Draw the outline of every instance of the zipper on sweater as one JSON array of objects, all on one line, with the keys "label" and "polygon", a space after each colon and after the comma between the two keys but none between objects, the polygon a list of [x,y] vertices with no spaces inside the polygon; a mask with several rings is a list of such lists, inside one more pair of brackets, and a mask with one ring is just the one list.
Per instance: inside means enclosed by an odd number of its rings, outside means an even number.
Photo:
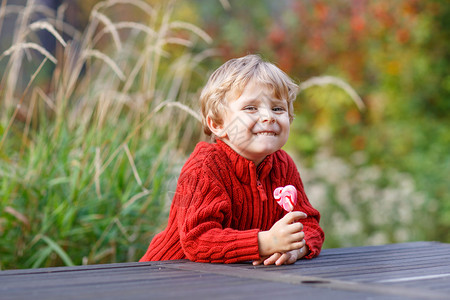
[{"label": "zipper on sweater", "polygon": [[267,200],[267,196],[263,186],[260,181],[258,177],[257,179],[257,187],[261,200],[261,201],[265,201]]}]

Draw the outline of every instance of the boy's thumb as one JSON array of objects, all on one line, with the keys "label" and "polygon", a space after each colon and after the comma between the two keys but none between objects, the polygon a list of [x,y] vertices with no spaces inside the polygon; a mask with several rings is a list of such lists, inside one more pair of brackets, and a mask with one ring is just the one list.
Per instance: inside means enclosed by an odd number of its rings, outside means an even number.
[{"label": "boy's thumb", "polygon": [[307,218],[307,214],[303,212],[297,211],[292,211],[294,212],[290,212],[286,215],[287,216],[290,222],[296,221],[298,220]]}]

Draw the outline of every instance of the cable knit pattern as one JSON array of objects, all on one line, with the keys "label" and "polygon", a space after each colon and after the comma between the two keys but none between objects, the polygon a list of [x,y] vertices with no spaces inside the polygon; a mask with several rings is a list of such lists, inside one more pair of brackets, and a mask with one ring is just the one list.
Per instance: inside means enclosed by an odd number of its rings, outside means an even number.
[{"label": "cable knit pattern", "polygon": [[307,258],[311,258],[319,255],[325,235],[319,225],[320,214],[310,204],[305,194],[302,181],[293,161],[285,151],[280,150],[270,155],[258,166],[236,153],[219,139],[216,144],[199,143],[182,169],[173,200],[166,229],[154,237],[146,253],[139,261],[151,261],[181,259],[188,259],[199,262],[230,263],[260,259],[257,232],[267,230],[286,213],[276,202],[273,197],[273,190],[278,187],[292,184],[298,189],[298,202],[294,210],[305,212],[309,217],[300,221],[304,226],[305,239],[311,252]]}]

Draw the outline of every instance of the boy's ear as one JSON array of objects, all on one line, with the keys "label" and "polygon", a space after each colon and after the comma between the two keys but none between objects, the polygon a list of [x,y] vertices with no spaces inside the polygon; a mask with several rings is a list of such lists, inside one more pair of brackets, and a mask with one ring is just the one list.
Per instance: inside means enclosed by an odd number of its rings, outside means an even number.
[{"label": "boy's ear", "polygon": [[220,125],[218,124],[208,115],[206,119],[207,125],[208,127],[215,136],[219,138],[223,138],[226,136],[226,132],[223,127],[223,125]]}]

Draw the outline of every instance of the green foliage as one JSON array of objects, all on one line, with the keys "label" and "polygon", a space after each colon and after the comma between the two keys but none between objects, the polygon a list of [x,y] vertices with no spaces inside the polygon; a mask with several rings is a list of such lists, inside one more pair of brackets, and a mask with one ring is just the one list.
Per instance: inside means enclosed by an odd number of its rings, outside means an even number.
[{"label": "green foliage", "polygon": [[[203,31],[191,24],[177,21],[173,18],[174,2],[152,7],[141,0],[99,2],[92,9],[90,20],[83,33],[73,31],[70,37],[63,39],[56,25],[66,21],[50,14],[41,26],[52,32],[58,43],[54,56],[40,49],[40,41],[29,31],[37,23],[33,18],[33,11],[39,9],[29,4],[25,9],[30,12],[15,37],[2,53],[2,60],[8,67],[1,73],[0,148],[0,268],[29,268],[79,264],[136,261],[143,255],[150,240],[165,222],[174,184],[175,170],[183,153],[176,151],[192,148],[192,137],[198,138],[198,115],[189,108],[198,86],[196,79],[199,63],[210,54],[202,41],[211,39]],[[18,45],[29,47],[30,60],[26,60],[25,52]],[[142,19],[123,19],[131,15]]]},{"label": "green foliage", "polygon": [[[272,1],[268,0],[230,1],[231,7],[223,6],[222,1],[74,1],[58,14],[44,10],[44,23],[37,23],[36,7],[28,5],[21,14],[7,5],[0,18],[0,217],[0,268],[20,268],[138,260],[151,238],[164,224],[179,162],[199,138],[199,124],[192,99],[210,71],[227,59],[255,52],[276,63],[294,78],[304,81],[318,75],[332,75],[350,84],[363,99],[366,109],[359,110],[353,97],[338,84],[316,85],[303,89],[295,107],[296,115],[287,149],[301,163],[300,168],[310,200],[321,212],[327,247],[334,247],[418,240],[450,241],[450,191],[447,183],[450,170],[449,98],[450,90],[449,64],[450,7],[444,0],[356,1]],[[57,39],[55,52],[42,52],[39,33],[48,30]],[[221,55],[205,65],[202,60],[216,53],[204,48],[210,41]],[[78,14],[78,22],[70,22],[70,17]],[[14,31],[4,29],[15,23]]]},{"label": "green foliage", "polygon": [[[169,178],[167,159],[157,160],[163,144],[161,137],[154,135],[148,139],[140,138],[140,143],[119,144],[123,137],[111,139],[111,131],[106,129],[81,135],[62,130],[57,137],[47,135],[49,130],[42,130],[32,139],[33,146],[29,147],[20,157],[11,157],[16,163],[1,164],[2,176],[1,204],[3,237],[0,241],[3,268],[47,266],[87,262],[124,261],[137,258],[133,252],[138,247],[141,252],[148,242],[149,234],[155,231],[161,221],[164,198],[161,182]],[[153,168],[154,173],[146,177],[145,187],[139,185],[130,167],[131,162],[136,166],[137,174],[145,174]],[[137,155],[130,159],[123,150],[109,165],[105,163],[115,150],[122,147]],[[115,132],[117,134],[126,135],[123,129]],[[122,122],[118,124],[122,129],[128,124]]]},{"label": "green foliage", "polygon": [[[393,1],[287,1],[258,1],[232,2],[231,8],[226,12],[219,4],[211,2],[198,8],[204,17],[204,27],[215,37],[214,42],[226,58],[245,55],[249,52],[257,52],[276,63],[292,77],[305,81],[313,76],[332,75],[341,78],[350,84],[363,99],[366,109],[359,111],[348,94],[334,85],[314,86],[302,91],[295,105],[296,116],[287,148],[315,180],[323,183],[321,187],[326,193],[326,205],[322,206],[325,231],[327,235],[327,246],[344,246],[420,239],[450,242],[449,210],[450,188],[448,181],[450,155],[449,126],[449,66],[450,6],[442,0],[424,1],[409,0]],[[343,199],[336,194],[340,185],[353,187],[353,182],[358,182],[358,172],[363,172],[369,166],[381,169],[380,176],[372,185],[382,190],[396,190],[401,195],[399,181],[387,173],[402,174],[400,182],[413,180],[413,193],[423,195],[422,205],[414,205],[406,194],[402,202],[411,203],[410,212],[414,212],[415,228],[388,238],[375,238],[374,225],[380,230],[395,232],[395,228],[404,228],[404,224],[398,224],[394,215],[385,219],[385,224],[374,224],[366,204],[368,200],[357,193],[348,194],[349,199]],[[325,151],[327,160],[341,159],[353,175],[344,177],[338,183],[326,181],[326,173],[320,170],[318,158]],[[338,218],[339,212],[343,201],[350,201],[359,210],[353,215]],[[334,228],[339,228],[338,221],[353,222],[354,229],[351,236]],[[356,153],[364,153],[366,167],[358,166],[351,158]],[[369,200],[375,205],[390,200],[381,198]],[[311,197],[311,202],[321,201]],[[401,209],[409,210],[407,205]]]},{"label": "green foliage", "polygon": [[[161,203],[165,197],[161,187],[161,181],[170,177],[167,171],[168,162],[156,160],[163,144],[160,137],[155,136],[148,139],[141,139],[141,143],[128,148],[127,144],[121,146],[116,144],[122,139],[110,140],[111,133],[106,130],[94,132],[80,137],[63,129],[57,137],[50,136],[41,131],[33,140],[33,146],[29,147],[21,156],[11,158],[22,160],[11,164],[1,163],[3,189],[1,190],[2,226],[3,237],[0,241],[3,268],[47,266],[72,263],[81,264],[84,258],[87,262],[122,261],[136,258],[130,250],[146,244],[149,232],[154,232],[161,220]],[[138,184],[130,168],[130,162],[125,153],[119,155],[107,166],[103,161],[118,147],[126,147],[132,152],[140,148],[140,154],[133,158],[139,174],[144,174],[153,167],[156,176],[149,177],[145,188]],[[105,168],[101,174],[96,165],[100,162]],[[130,199],[139,193],[143,194],[132,203]],[[143,210],[143,206],[150,206],[154,209]],[[105,157],[99,157],[98,153],[104,153]]]}]

